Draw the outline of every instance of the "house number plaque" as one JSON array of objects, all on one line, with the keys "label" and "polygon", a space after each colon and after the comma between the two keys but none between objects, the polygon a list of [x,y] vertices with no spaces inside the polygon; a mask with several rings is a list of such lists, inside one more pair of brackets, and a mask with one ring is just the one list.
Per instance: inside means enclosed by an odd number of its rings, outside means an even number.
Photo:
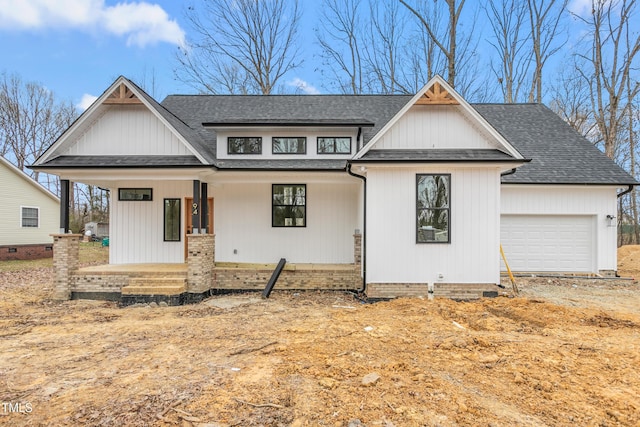
[{"label": "house number plaque", "polygon": [[193,203],[192,206],[192,215],[198,215],[199,213],[198,205],[197,203]]}]

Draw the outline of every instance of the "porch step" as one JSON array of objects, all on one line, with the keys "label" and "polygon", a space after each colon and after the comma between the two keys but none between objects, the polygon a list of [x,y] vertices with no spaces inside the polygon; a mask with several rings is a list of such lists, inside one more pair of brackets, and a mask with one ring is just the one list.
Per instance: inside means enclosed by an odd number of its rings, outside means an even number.
[{"label": "porch step", "polygon": [[123,287],[121,291],[122,295],[179,295],[187,291],[187,279],[183,277],[137,277],[135,278],[131,278],[128,285]]}]

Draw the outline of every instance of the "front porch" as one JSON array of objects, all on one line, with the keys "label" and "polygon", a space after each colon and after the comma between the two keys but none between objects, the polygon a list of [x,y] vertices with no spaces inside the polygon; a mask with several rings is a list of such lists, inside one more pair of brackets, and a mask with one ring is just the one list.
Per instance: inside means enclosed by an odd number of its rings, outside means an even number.
[{"label": "front porch", "polygon": [[[82,236],[73,234],[54,235],[55,298],[60,300],[73,299],[93,299],[117,301],[124,305],[154,302],[175,305],[197,302],[212,294],[237,291],[263,291],[276,267],[276,263],[268,264],[215,262],[215,235],[197,234],[188,235],[188,254],[186,263],[159,263],[113,264],[78,267],[79,242]],[[360,256],[361,235],[354,235],[355,264],[312,264],[306,263],[286,264],[275,287],[280,290],[359,290],[362,286]]]}]

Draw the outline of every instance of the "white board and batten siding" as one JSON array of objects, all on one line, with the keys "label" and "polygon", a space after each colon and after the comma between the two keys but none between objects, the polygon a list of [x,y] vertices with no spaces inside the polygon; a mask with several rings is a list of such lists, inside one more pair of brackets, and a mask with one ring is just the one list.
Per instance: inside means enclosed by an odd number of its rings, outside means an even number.
[{"label": "white board and batten siding", "polygon": [[[532,272],[594,272],[617,269],[616,242],[617,233],[616,220],[608,221],[607,215],[617,216],[616,197],[617,188],[604,186],[555,186],[503,185],[501,203],[501,240],[510,268],[515,271]],[[502,270],[507,269],[502,262]]]},{"label": "white board and batten siding", "polygon": [[[46,190],[12,165],[6,164],[9,162],[2,159],[0,165],[0,245],[18,245],[45,244],[54,242],[50,235],[59,232],[59,201],[52,195],[48,194]],[[39,216],[38,227],[22,227],[22,207],[37,208]]]},{"label": "white board and batten siding", "polygon": [[[186,181],[120,181],[115,188],[110,188],[111,193],[110,230],[109,255],[111,264],[156,263],[181,263],[185,262],[184,241],[185,220],[184,198],[192,194],[192,182]],[[164,242],[164,202],[165,198],[181,198],[181,240],[177,242]],[[152,201],[118,201],[118,188],[153,188]]]},{"label": "white board and batten siding", "polygon": [[[500,175],[498,168],[476,168],[449,165],[438,167],[409,167],[369,168],[367,174],[368,197],[367,202],[367,283],[499,283],[499,231]],[[451,243],[416,243],[416,174],[435,173],[451,174],[450,225]]]},{"label": "white board and batten siding", "polygon": [[[328,181],[309,174],[280,174],[280,176],[256,176],[237,182],[214,183],[210,185],[209,192],[214,198],[214,217],[216,240],[216,261],[223,262],[274,263],[284,257],[290,263],[349,264],[354,262],[354,231],[362,228],[361,220],[362,204],[361,181],[351,177],[339,176]],[[306,227],[272,227],[272,184],[306,184]]]},{"label": "white board and batten siding", "polygon": [[144,106],[139,106],[120,106],[108,108],[74,143],[67,142],[67,147],[61,150],[61,155],[193,155],[176,135],[150,111]]},{"label": "white board and batten siding", "polygon": [[499,148],[497,142],[487,135],[485,131],[465,117],[458,106],[412,106],[375,144],[371,150],[382,149],[494,149]]}]

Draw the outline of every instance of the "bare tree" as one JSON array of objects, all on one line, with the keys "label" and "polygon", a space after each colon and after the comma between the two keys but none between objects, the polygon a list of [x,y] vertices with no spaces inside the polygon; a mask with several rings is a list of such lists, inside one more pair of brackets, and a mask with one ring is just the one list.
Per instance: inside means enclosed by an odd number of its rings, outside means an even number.
[{"label": "bare tree", "polygon": [[630,36],[634,24],[638,18],[635,0],[592,0],[592,13],[586,18],[579,18],[589,27],[590,53],[581,56],[586,62],[582,72],[583,78],[589,83],[591,103],[599,134],[599,140],[602,144],[606,155],[614,159],[621,140],[620,135],[621,127],[628,116],[626,112],[640,91],[640,81],[631,81],[631,72],[637,64],[640,51],[640,35]]},{"label": "bare tree", "polygon": [[320,27],[316,29],[316,37],[321,49],[324,69],[331,75],[330,79],[341,93],[359,94],[364,92],[363,59],[363,37],[361,0],[323,0],[320,16]]},{"label": "bare tree", "polygon": [[531,87],[529,94],[529,102],[542,103],[543,77],[543,70],[546,63],[550,57],[557,53],[564,43],[558,41],[561,20],[565,13],[568,2],[568,0],[527,0],[530,25],[530,34],[535,65],[532,76]]},{"label": "bare tree", "polygon": [[526,79],[530,61],[533,54],[532,49],[527,49],[528,40],[526,27],[527,5],[523,0],[489,0],[485,7],[485,11],[494,37],[488,41],[494,47],[498,60],[496,66],[492,63],[491,67],[503,94],[503,102],[512,103],[519,99],[521,91]]},{"label": "bare tree", "polygon": [[[16,75],[9,76],[4,72],[0,81],[0,138],[1,152],[22,171],[45,151],[72,122],[78,113],[70,101],[60,102],[56,100],[52,92],[37,83],[24,83],[20,77]],[[39,176],[38,172],[30,172],[34,179],[38,180]]]},{"label": "bare tree", "polygon": [[401,46],[406,43],[403,32],[406,26],[406,19],[400,12],[398,2],[382,2],[375,0],[370,3],[371,26],[366,41],[365,48],[366,66],[373,92],[385,94],[402,93],[408,93],[413,92],[401,83],[403,66],[406,58],[402,57],[403,52]]},{"label": "bare tree", "polygon": [[556,82],[551,87],[551,95],[550,108],[579,133],[590,140],[594,140],[594,133],[598,130],[595,121],[593,111],[590,107],[590,100],[589,87],[587,83],[581,75],[580,66],[577,64],[567,64],[558,77]]},{"label": "bare tree", "polygon": [[439,35],[434,22],[423,15],[419,10],[407,3],[407,0],[400,0],[400,3],[404,5],[421,23],[431,39],[446,58],[447,62],[447,81],[453,87],[455,87],[457,72],[456,64],[457,56],[456,51],[458,47],[458,32],[461,13],[466,0],[444,0],[447,6],[448,16],[448,31],[445,37]]},{"label": "bare tree", "polygon": [[283,76],[300,65],[297,34],[299,21],[301,16],[298,6],[298,0],[204,0],[202,4],[202,9],[188,8],[186,16],[197,38],[191,41],[187,47],[180,49],[177,58],[179,65],[175,73],[177,78],[202,92],[213,93],[249,93],[270,94],[276,90]]}]

